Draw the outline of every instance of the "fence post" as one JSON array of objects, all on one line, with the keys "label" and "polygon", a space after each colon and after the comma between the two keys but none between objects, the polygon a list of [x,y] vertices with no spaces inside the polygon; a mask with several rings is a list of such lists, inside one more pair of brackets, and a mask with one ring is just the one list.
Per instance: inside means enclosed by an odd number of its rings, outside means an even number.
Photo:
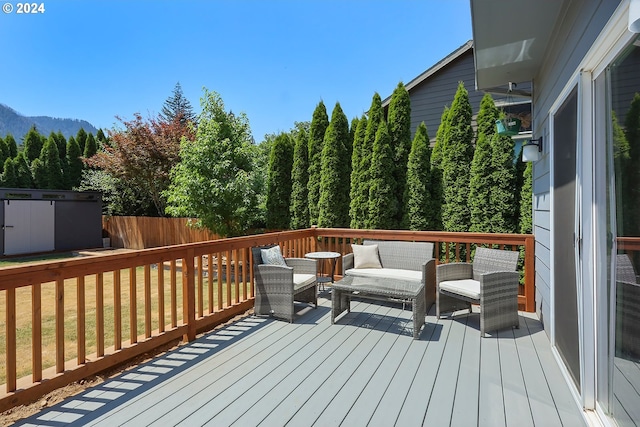
[{"label": "fence post", "polygon": [[524,264],[525,274],[525,310],[528,312],[535,312],[535,238],[531,236],[525,238],[525,260]]},{"label": "fence post", "polygon": [[186,257],[182,259],[183,277],[183,322],[185,322],[187,326],[187,332],[184,334],[183,339],[189,342],[195,340],[196,334],[195,307],[195,290],[194,259],[195,257],[193,249],[188,249]]}]

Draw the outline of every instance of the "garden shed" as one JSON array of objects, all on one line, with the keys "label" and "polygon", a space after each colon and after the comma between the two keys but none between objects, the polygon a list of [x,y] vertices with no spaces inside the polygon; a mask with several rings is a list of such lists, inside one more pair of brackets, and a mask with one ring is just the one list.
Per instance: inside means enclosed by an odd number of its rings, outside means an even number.
[{"label": "garden shed", "polygon": [[0,223],[1,227],[0,252],[3,256],[94,248],[102,246],[102,200],[100,192],[85,192],[0,188]]}]

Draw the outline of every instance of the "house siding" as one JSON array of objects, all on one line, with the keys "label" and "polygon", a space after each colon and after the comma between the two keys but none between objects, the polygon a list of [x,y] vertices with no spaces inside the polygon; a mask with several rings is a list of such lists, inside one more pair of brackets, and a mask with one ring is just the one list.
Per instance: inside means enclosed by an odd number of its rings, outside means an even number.
[{"label": "house siding", "polygon": [[[578,2],[571,2],[563,12],[558,24],[542,68],[534,80],[535,91],[533,102],[534,136],[542,135],[546,141],[550,141],[550,112],[575,74],[582,60],[619,4],[619,1],[606,1],[587,0]],[[542,160],[534,164],[534,233],[536,237],[536,308],[541,319],[550,319],[552,311],[550,296],[552,283],[551,260],[552,235],[551,230],[551,160],[549,154],[554,149],[545,147],[545,154]],[[544,321],[545,331],[550,334],[550,323]],[[578,144],[584,144],[579,138]],[[555,145],[563,141],[554,141]]]}]

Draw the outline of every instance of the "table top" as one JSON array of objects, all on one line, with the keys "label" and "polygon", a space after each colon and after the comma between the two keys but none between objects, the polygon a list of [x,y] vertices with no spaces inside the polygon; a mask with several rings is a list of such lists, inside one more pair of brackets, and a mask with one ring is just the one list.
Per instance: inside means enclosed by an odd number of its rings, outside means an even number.
[{"label": "table top", "polygon": [[398,279],[393,279],[381,277],[370,277],[346,276],[341,280],[333,284],[332,288],[341,291],[358,291],[364,293],[372,293],[380,295],[384,295],[401,298],[408,298],[415,297],[421,292],[424,287],[424,283],[410,280]]},{"label": "table top", "polygon": [[322,252],[314,252],[306,253],[305,256],[306,258],[317,259],[329,259],[338,258],[342,255],[341,254],[336,252],[329,252],[326,251]]}]

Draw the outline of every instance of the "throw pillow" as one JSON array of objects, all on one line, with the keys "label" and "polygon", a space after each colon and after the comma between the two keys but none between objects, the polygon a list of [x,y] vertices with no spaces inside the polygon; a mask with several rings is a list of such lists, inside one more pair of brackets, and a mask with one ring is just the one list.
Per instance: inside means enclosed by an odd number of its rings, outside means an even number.
[{"label": "throw pillow", "polygon": [[352,244],[352,249],[354,256],[354,269],[363,268],[382,268],[379,257],[378,252],[378,245],[360,245]]},{"label": "throw pillow", "polygon": [[264,264],[279,265],[286,266],[286,263],[283,257],[279,246],[277,245],[271,248],[267,249],[261,249],[261,256]]}]

